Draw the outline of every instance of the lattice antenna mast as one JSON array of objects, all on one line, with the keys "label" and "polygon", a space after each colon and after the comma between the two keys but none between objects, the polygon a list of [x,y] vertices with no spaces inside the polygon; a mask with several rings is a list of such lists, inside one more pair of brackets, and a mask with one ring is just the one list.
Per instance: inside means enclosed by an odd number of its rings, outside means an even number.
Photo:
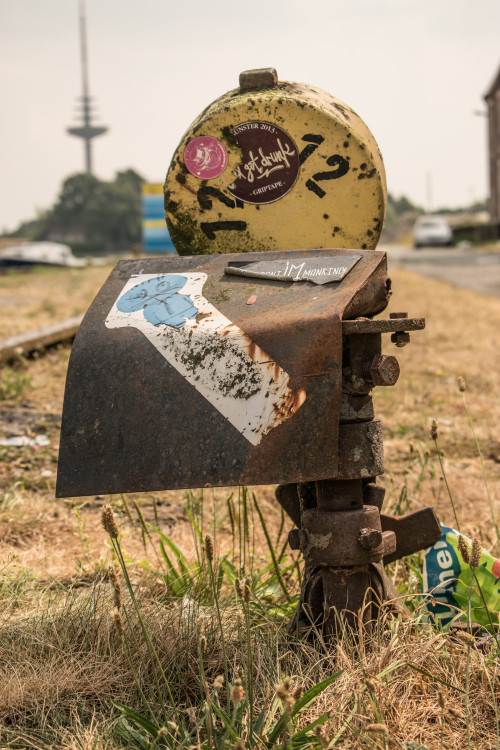
[{"label": "lattice antenna mast", "polygon": [[84,140],[85,154],[85,166],[87,174],[92,174],[92,163],[91,140],[94,138],[107,132],[108,128],[104,126],[96,126],[92,124],[92,110],[91,97],[89,93],[87,52],[86,29],[86,17],[84,0],[80,0],[79,5],[79,19],[80,41],[81,64],[82,76],[82,98],[81,96],[83,126],[71,127],[67,129],[68,133]]}]

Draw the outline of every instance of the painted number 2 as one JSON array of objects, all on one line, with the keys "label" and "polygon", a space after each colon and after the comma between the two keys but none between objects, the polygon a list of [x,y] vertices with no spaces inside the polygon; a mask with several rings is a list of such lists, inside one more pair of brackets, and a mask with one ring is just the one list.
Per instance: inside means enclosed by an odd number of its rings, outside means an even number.
[{"label": "painted number 2", "polygon": [[[327,165],[335,168],[328,171],[322,171],[314,174],[312,179],[308,179],[305,184],[308,189],[313,192],[321,199],[327,194],[317,183],[321,181],[339,179],[349,172],[349,162],[343,157],[338,154],[333,154],[326,161]],[[323,136],[312,134],[307,134],[301,139],[309,144],[302,151],[300,155],[300,164],[302,165],[324,140]]]}]

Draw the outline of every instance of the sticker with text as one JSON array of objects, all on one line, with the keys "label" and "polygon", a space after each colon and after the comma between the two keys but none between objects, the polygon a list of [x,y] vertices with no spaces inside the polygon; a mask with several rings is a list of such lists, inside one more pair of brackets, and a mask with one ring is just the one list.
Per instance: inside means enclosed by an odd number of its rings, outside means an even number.
[{"label": "sticker with text", "polygon": [[320,285],[342,280],[362,257],[362,255],[340,255],[320,258],[308,258],[303,261],[299,258],[291,260],[240,262],[230,262],[224,270],[227,274],[285,281],[311,281]]},{"label": "sticker with text", "polygon": [[297,178],[299,170],[299,152],[294,142],[286,132],[277,126],[264,122],[256,121],[239,124],[233,131],[243,154],[243,159],[233,172],[235,179],[228,187],[228,192],[236,198],[248,203],[257,204],[271,203],[281,198],[291,190]]}]

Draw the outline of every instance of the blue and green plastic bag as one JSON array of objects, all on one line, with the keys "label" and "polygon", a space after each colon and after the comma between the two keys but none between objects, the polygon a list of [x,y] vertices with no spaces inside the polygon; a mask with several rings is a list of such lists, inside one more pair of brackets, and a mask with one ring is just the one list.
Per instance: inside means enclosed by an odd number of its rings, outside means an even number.
[{"label": "blue and green plastic bag", "polygon": [[[427,610],[444,626],[449,624],[459,614],[458,609],[467,614],[469,594],[473,574],[470,566],[463,561],[458,548],[459,532],[442,524],[442,535],[439,541],[426,552],[424,559],[423,577],[424,581],[424,590],[430,594],[426,606]],[[500,574],[500,561],[482,549],[480,563],[475,572],[494,625],[499,625],[496,613],[500,612],[500,581],[496,584],[496,579]],[[476,581],[474,581],[471,600],[471,619],[485,626],[490,626],[490,620],[484,606]],[[470,546],[471,541],[466,539]]]}]

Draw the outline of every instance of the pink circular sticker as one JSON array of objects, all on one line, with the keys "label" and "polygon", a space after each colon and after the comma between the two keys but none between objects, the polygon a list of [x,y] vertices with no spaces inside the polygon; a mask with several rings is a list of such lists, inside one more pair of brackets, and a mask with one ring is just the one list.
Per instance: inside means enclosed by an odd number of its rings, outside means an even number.
[{"label": "pink circular sticker", "polygon": [[213,179],[221,175],[226,168],[228,160],[228,156],[225,146],[217,139],[210,136],[201,136],[195,138],[189,142],[184,151],[184,161],[187,168],[191,174],[200,179]]}]

